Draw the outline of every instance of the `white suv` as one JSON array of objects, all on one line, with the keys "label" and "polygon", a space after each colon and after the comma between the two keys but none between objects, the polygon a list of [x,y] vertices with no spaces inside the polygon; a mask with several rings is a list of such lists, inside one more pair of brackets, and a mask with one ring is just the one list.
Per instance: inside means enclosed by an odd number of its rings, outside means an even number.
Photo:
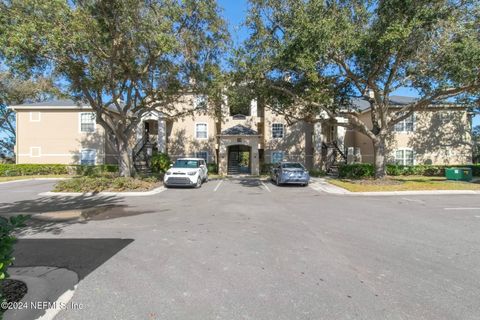
[{"label": "white suv", "polygon": [[163,179],[165,187],[176,186],[193,186],[199,188],[202,184],[208,180],[208,171],[205,160],[202,158],[181,158],[176,160],[169,170],[165,173],[164,180]]}]

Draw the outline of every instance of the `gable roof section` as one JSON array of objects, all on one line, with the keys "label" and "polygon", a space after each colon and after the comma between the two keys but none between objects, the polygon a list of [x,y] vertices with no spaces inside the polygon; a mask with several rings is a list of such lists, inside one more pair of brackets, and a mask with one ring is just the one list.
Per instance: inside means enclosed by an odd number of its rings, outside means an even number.
[{"label": "gable roof section", "polygon": [[[400,106],[407,105],[416,101],[417,99],[413,97],[401,96],[395,95],[389,96],[390,100],[390,104],[393,106]],[[369,109],[371,107],[370,106],[369,102],[361,98],[353,98],[352,101],[353,106],[357,108],[357,109],[361,111],[365,111]]]},{"label": "gable roof section", "polygon": [[221,135],[259,135],[257,134],[259,133],[254,130],[245,126],[239,124],[233,127],[227,129],[221,132]]},{"label": "gable roof section", "polygon": [[71,99],[59,99],[55,100],[49,100],[41,102],[29,103],[23,103],[25,104],[11,106],[10,108],[14,110],[31,109],[40,109],[44,110],[53,109],[92,109],[89,105],[84,103],[75,101]]}]

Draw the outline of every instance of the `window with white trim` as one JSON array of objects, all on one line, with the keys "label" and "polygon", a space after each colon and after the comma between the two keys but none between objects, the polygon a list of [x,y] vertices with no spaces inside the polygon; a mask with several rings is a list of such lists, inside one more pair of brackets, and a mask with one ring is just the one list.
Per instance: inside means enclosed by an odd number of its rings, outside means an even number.
[{"label": "window with white trim", "polygon": [[195,135],[197,139],[207,139],[208,135],[208,128],[206,123],[197,123],[196,126],[195,130],[196,134]]},{"label": "window with white trim", "polygon": [[201,108],[205,109],[207,106],[207,97],[204,95],[198,95],[194,97],[194,108],[196,109]]},{"label": "window with white trim", "polygon": [[80,113],[80,132],[94,132],[95,130],[95,126],[96,120],[95,113],[87,112],[89,113]]},{"label": "window with white trim", "polygon": [[284,157],[284,152],[282,151],[273,151],[271,155],[271,163],[278,163],[282,161]]},{"label": "window with white trim", "polygon": [[94,149],[82,149],[81,151],[81,155],[80,164],[83,165],[95,165],[96,163],[96,150]]},{"label": "window with white trim", "polygon": [[397,132],[414,132],[415,118],[414,114],[410,115],[410,116],[394,125],[394,131]]},{"label": "window with white trim", "polygon": [[198,158],[203,158],[207,164],[208,162],[208,152],[206,151],[198,151],[197,153],[196,151],[195,157]]},{"label": "window with white trim", "polygon": [[273,123],[272,126],[272,138],[283,138],[284,136],[284,125],[280,123]]},{"label": "window with white trim", "polygon": [[395,151],[395,164],[400,165],[414,165],[414,151],[411,149],[399,149]]}]

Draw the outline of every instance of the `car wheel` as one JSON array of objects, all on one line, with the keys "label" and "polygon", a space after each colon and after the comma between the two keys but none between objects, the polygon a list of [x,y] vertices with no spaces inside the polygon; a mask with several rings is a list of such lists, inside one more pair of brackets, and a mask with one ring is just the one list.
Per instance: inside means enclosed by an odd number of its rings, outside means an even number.
[{"label": "car wheel", "polygon": [[197,180],[197,182],[195,186],[195,188],[200,188],[202,184],[202,179],[199,177]]}]

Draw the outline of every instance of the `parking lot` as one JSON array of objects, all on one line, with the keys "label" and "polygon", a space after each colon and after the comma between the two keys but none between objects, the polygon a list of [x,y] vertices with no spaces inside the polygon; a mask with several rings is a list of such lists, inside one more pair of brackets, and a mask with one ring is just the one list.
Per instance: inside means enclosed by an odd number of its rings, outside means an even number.
[{"label": "parking lot", "polygon": [[[480,198],[466,195],[370,197],[327,195],[313,183],[309,187],[291,186],[277,186],[267,181],[249,178],[226,180],[211,180],[199,189],[171,188],[153,196],[121,198],[113,196],[53,197],[38,196],[54,182],[22,182],[0,186],[0,213],[33,212],[54,208],[73,208],[104,207],[105,211],[98,217],[86,221],[32,226],[21,234],[21,239],[48,239],[49,243],[38,242],[30,252],[20,252],[16,265],[48,264],[77,269],[83,275],[71,302],[84,304],[85,309],[61,311],[57,319],[345,319],[477,319],[480,312],[478,300],[480,293]],[[88,241],[83,253],[85,264],[99,254],[96,239],[129,240],[101,259],[101,263],[86,269],[63,256],[79,251],[70,249],[72,239]]]}]

